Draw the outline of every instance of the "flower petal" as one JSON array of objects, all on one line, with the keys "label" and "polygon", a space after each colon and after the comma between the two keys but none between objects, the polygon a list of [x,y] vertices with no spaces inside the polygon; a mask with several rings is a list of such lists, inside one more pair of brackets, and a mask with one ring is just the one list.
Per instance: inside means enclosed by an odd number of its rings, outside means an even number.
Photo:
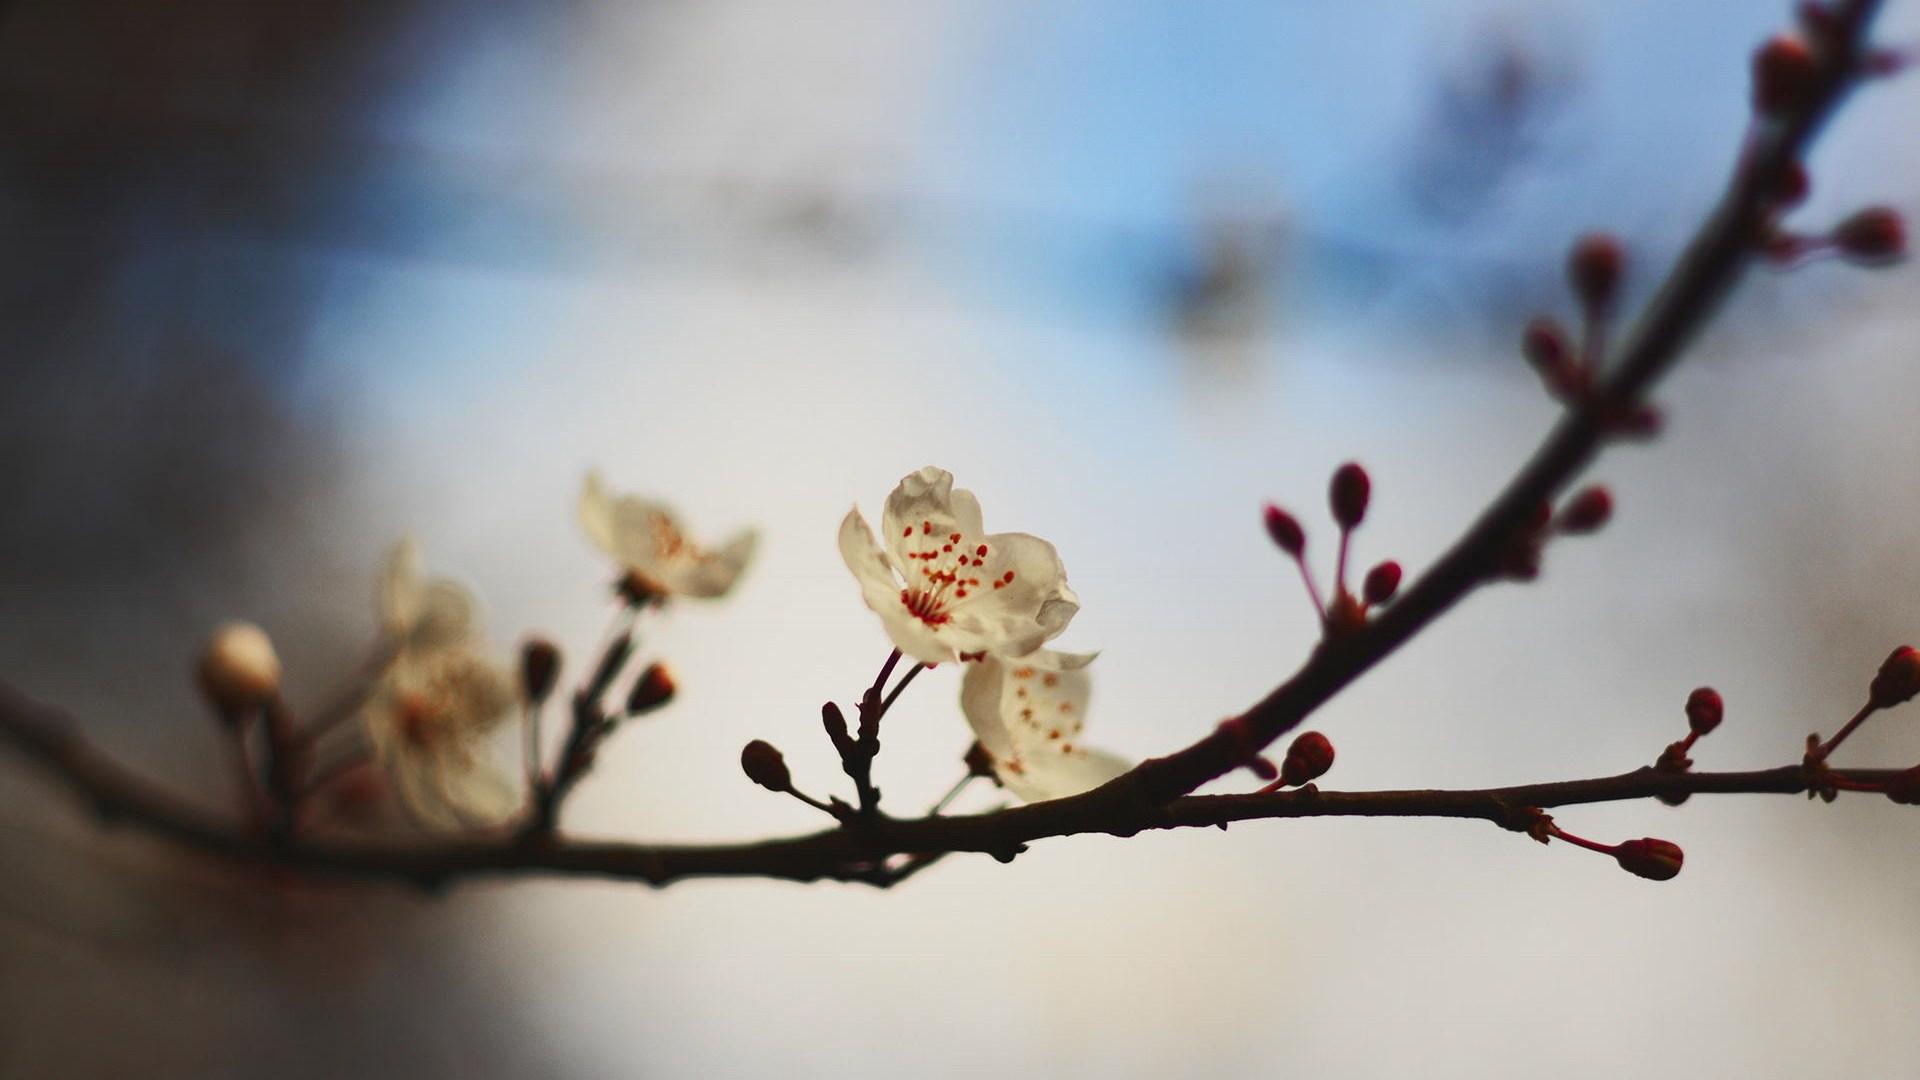
[{"label": "flower petal", "polygon": [[839,552],[861,588],[863,597],[870,609],[880,612],[886,605],[898,606],[898,595],[902,586],[891,558],[878,544],[870,527],[856,504],[843,519],[838,535]]},{"label": "flower petal", "polygon": [[1067,797],[1097,788],[1131,770],[1133,766],[1127,759],[1107,752],[1076,747],[1072,752],[1045,754],[1023,760],[1024,771],[1011,777],[1003,777],[1004,786],[1025,801],[1034,802]]},{"label": "flower petal", "polygon": [[909,612],[901,599],[903,587],[891,557],[882,549],[856,504],[843,519],[838,538],[842,558],[861,586],[863,600],[870,609],[879,615],[890,639],[903,653],[923,663],[941,663],[956,660],[956,653],[937,631]]},{"label": "flower petal", "polygon": [[1115,755],[1082,746],[1081,739],[1092,681],[1084,669],[1052,670],[1022,660],[990,661],[1005,670],[996,714],[1006,733],[1007,751],[992,751],[995,771],[1002,784],[1027,802],[1064,797],[1094,788],[1131,769],[1131,763]]},{"label": "flower petal", "polygon": [[401,539],[391,548],[376,587],[376,611],[383,629],[395,637],[404,636],[417,617],[421,601],[421,557],[418,543],[410,536]]},{"label": "flower petal", "polygon": [[1083,653],[1075,653],[1042,648],[1019,657],[1021,663],[1051,671],[1074,671],[1087,667],[1102,654],[1098,651]]},{"label": "flower petal", "polygon": [[1079,607],[1076,595],[1066,584],[1064,567],[1053,544],[1028,534],[1008,533],[989,536],[980,546],[988,551],[974,571],[982,583],[952,603],[947,635],[959,652],[987,652],[1016,657],[1027,655],[1064,631]]},{"label": "flower petal", "polygon": [[476,594],[465,586],[449,578],[434,578],[428,580],[423,588],[415,619],[404,641],[406,648],[425,650],[457,648],[478,638],[481,633],[480,603]]},{"label": "flower petal", "polygon": [[699,553],[683,559],[665,561],[659,569],[660,581],[671,593],[701,598],[715,598],[723,595],[731,589],[756,550],[759,535],[753,530],[744,530],[717,551]]},{"label": "flower petal", "polygon": [[1004,720],[1002,698],[1007,667],[1000,661],[989,657],[981,661],[966,663],[961,686],[961,709],[978,742],[994,761],[1013,760],[1015,753],[1012,738]]},{"label": "flower petal", "polygon": [[586,474],[578,506],[578,513],[581,525],[593,543],[610,556],[615,555],[613,500],[606,490],[602,474],[596,468]]},{"label": "flower petal", "polygon": [[[929,465],[902,478],[884,504],[881,525],[889,546],[898,554],[897,540],[911,533],[931,534],[936,527],[942,527],[942,536],[958,523],[953,510],[953,475],[944,470]],[[978,512],[977,499],[973,504],[974,514]]]}]

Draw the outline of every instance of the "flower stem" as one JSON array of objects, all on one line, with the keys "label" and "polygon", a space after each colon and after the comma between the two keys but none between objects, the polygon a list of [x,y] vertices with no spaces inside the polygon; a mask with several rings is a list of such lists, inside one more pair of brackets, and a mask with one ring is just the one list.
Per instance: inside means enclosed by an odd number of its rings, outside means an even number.
[{"label": "flower stem", "polygon": [[1610,855],[1616,854],[1618,850],[1617,846],[1607,845],[1589,840],[1566,832],[1556,825],[1550,827],[1548,835],[1586,849],[1600,853]]},{"label": "flower stem", "polygon": [[878,813],[879,790],[873,786],[871,778],[872,763],[879,750],[879,730],[882,719],[910,682],[929,665],[919,662],[903,676],[890,692],[882,695],[885,685],[902,658],[902,652],[896,648],[890,653],[872,684],[859,701],[857,737],[842,749],[843,769],[855,784],[860,815],[869,817]]},{"label": "flower stem", "polygon": [[1324,622],[1327,615],[1327,609],[1312,576],[1304,556],[1303,555],[1294,559],[1307,593],[1317,613]]},{"label": "flower stem", "polygon": [[970,785],[976,774],[970,771],[960,778],[950,789],[930,810],[927,816],[932,817],[941,815],[952,802]]},{"label": "flower stem", "polygon": [[1876,705],[1870,702],[1864,706],[1831,738],[1811,752],[1808,756],[1812,762],[1822,762],[1876,710]]},{"label": "flower stem", "polygon": [[528,815],[520,833],[523,838],[552,833],[557,825],[560,806],[569,792],[591,767],[592,750],[607,726],[607,717],[602,703],[605,694],[635,652],[637,642],[632,632],[639,609],[633,603],[623,603],[614,615],[599,658],[588,681],[572,696],[572,722],[550,780],[536,765]]},{"label": "flower stem", "polygon": [[924,663],[917,663],[898,682],[881,703],[879,710],[882,716],[889,710],[905,689],[915,678],[920,673],[929,667]]},{"label": "flower stem", "polygon": [[264,829],[270,818],[270,803],[246,746],[246,727],[239,724],[230,724],[225,729],[227,746],[247,819],[254,827]]}]

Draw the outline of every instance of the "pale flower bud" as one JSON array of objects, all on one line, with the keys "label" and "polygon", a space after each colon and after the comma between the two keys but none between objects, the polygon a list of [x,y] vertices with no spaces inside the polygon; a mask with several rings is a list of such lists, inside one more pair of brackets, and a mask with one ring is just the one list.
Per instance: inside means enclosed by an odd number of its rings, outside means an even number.
[{"label": "pale flower bud", "polygon": [[257,625],[244,622],[231,622],[218,627],[208,639],[199,663],[198,678],[202,692],[224,713],[231,715],[259,706],[278,695],[282,673],[281,663],[267,634]]}]

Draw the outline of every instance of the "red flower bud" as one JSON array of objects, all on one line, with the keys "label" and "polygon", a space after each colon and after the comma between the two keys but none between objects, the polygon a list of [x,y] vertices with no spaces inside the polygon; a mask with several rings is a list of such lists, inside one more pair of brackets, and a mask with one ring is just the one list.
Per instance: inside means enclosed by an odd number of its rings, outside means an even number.
[{"label": "red flower bud", "polygon": [[1564,508],[1559,518],[1558,527],[1561,532],[1571,535],[1579,535],[1593,532],[1604,526],[1610,518],[1612,511],[1612,499],[1608,488],[1596,485],[1584,489]]},{"label": "red flower bud", "polygon": [[1537,316],[1529,321],[1523,331],[1522,344],[1523,355],[1532,366],[1543,373],[1561,368],[1571,360],[1571,346],[1564,330],[1557,321],[1547,316]]},{"label": "red flower bud", "polygon": [[1358,526],[1364,519],[1370,500],[1370,480],[1365,470],[1358,464],[1349,462],[1339,467],[1332,476],[1329,496],[1333,517],[1342,528],[1350,530]]},{"label": "red flower bud", "polygon": [[1278,767],[1267,757],[1256,755],[1248,761],[1246,767],[1259,779],[1263,781],[1273,781],[1280,775]]},{"label": "red flower bud", "polygon": [[1616,847],[1615,856],[1620,867],[1638,876],[1657,881],[1669,880],[1678,875],[1682,868],[1684,857],[1682,849],[1669,841],[1653,838],[1623,841]]},{"label": "red flower bud", "polygon": [[1603,312],[1610,308],[1617,294],[1624,267],[1624,251],[1617,239],[1606,233],[1591,233],[1577,240],[1569,256],[1568,274],[1575,296],[1590,314]]},{"label": "red flower bud", "polygon": [[1401,566],[1395,561],[1389,560],[1378,564],[1369,571],[1363,582],[1363,594],[1367,604],[1375,606],[1386,604],[1394,597],[1401,582],[1403,574]]},{"label": "red flower bud", "polygon": [[1293,516],[1275,505],[1267,504],[1264,514],[1265,527],[1276,545],[1292,558],[1299,559],[1304,552],[1305,538],[1302,528]]},{"label": "red flower bud", "polygon": [[1887,782],[1886,793],[1889,799],[1897,804],[1908,805],[1920,804],[1920,766],[1900,772]]},{"label": "red flower bud", "polygon": [[1798,21],[1809,38],[1822,39],[1832,33],[1836,25],[1832,11],[1826,4],[1817,0],[1804,0],[1795,7]]},{"label": "red flower bud", "polygon": [[1288,749],[1280,774],[1283,783],[1289,786],[1303,785],[1325,774],[1333,765],[1335,754],[1333,745],[1323,734],[1311,731],[1302,734],[1295,739]]},{"label": "red flower bud", "polygon": [[783,793],[791,789],[791,774],[779,750],[763,740],[754,740],[745,745],[741,754],[741,766],[746,775],[755,783],[771,791]]},{"label": "red flower bud", "polygon": [[662,707],[671,700],[677,689],[670,673],[664,664],[656,662],[647,667],[633,685],[626,704],[626,711],[631,715],[641,715]]},{"label": "red flower bud", "polygon": [[523,692],[528,702],[538,705],[548,697],[556,681],[561,661],[559,650],[552,642],[534,637],[523,644],[521,658],[521,680]]},{"label": "red flower bud", "polygon": [[1870,700],[1876,709],[1886,709],[1908,701],[1920,693],[1920,652],[1911,646],[1904,645],[1895,649],[1883,663],[1870,684]]},{"label": "red flower bud", "polygon": [[1702,686],[1692,691],[1685,704],[1685,712],[1690,730],[1697,736],[1706,736],[1720,725],[1724,716],[1724,704],[1721,695],[1711,687]]},{"label": "red flower bud", "polygon": [[1753,106],[1758,113],[1769,116],[1780,114],[1803,103],[1815,76],[1815,65],[1805,42],[1796,35],[1777,34],[1755,52],[1753,62]]},{"label": "red flower bud", "polygon": [[1905,239],[1904,220],[1898,212],[1886,207],[1873,207],[1858,212],[1841,222],[1831,234],[1832,243],[1842,256],[1854,262],[1872,264],[1899,259],[1905,254]]}]

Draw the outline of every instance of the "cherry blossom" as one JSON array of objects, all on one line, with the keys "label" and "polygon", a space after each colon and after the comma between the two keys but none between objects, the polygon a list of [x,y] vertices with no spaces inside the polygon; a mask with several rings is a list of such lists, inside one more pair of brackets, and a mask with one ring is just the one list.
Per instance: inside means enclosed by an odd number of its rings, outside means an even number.
[{"label": "cherry blossom", "polygon": [[482,629],[477,598],[465,587],[447,578],[422,579],[417,547],[409,540],[395,547],[378,588],[379,615],[394,650],[359,716],[376,758],[389,773],[408,808],[423,824],[440,829],[499,822],[513,812],[519,800],[516,790],[492,761],[487,743],[492,734],[512,717],[519,690],[512,669],[489,654]]},{"label": "cherry blossom", "polygon": [[1049,542],[1024,533],[986,534],[978,501],[970,491],[953,488],[952,474],[929,466],[903,478],[887,499],[881,520],[884,549],[856,505],[844,518],[839,533],[840,554],[860,584],[866,604],[879,615],[890,637],[901,652],[928,665],[985,655],[1026,656],[1063,631],[1079,608],[1056,550]]},{"label": "cherry blossom", "polygon": [[1031,802],[1064,797],[1090,790],[1130,770],[1131,763],[1117,755],[1085,747],[1081,741],[1091,682],[1083,657],[1042,650],[1025,659],[1005,660],[989,657],[969,665],[962,682],[961,707],[1000,783],[1023,800]]},{"label": "cherry blossom", "polygon": [[714,598],[729,592],[756,549],[758,535],[751,529],[739,532],[717,549],[709,550],[690,542],[673,510],[661,503],[631,495],[616,496],[608,492],[599,471],[588,472],[579,503],[579,519],[594,543],[656,594]]}]

